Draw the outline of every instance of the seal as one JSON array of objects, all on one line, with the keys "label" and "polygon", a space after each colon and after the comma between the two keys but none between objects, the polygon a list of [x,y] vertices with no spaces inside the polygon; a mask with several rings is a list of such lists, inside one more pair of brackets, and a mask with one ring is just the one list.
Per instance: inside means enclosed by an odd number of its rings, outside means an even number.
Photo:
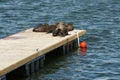
[{"label": "seal", "polygon": [[56,29],[56,25],[50,25],[46,24],[42,25],[44,24],[40,24],[32,30],[34,31],[32,32],[44,32],[51,33]]},{"label": "seal", "polygon": [[72,23],[68,23],[67,26],[68,31],[72,31],[74,28]]},{"label": "seal", "polygon": [[44,24],[43,26],[43,24],[39,24],[39,25],[36,26],[38,27],[33,28],[33,32],[45,32],[47,27],[48,27],[48,24]]},{"label": "seal", "polygon": [[57,25],[57,27],[53,33],[53,36],[57,36],[58,35],[62,37],[66,36],[67,34],[68,36],[68,30],[66,25],[65,22],[59,22]]},{"label": "seal", "polygon": [[45,30],[45,32],[50,33],[51,33],[56,29],[56,25],[49,25]]},{"label": "seal", "polygon": [[42,24],[36,25],[38,26],[34,28],[33,31],[34,32],[41,32],[52,33],[53,36],[59,36],[63,37],[67,35],[68,35],[68,31],[72,31],[74,28],[73,29],[73,24],[71,23],[66,24],[65,22],[58,22],[56,23],[51,25],[47,24]]},{"label": "seal", "polygon": [[54,36],[58,36],[61,30],[59,29],[57,29],[53,31],[52,34]]}]

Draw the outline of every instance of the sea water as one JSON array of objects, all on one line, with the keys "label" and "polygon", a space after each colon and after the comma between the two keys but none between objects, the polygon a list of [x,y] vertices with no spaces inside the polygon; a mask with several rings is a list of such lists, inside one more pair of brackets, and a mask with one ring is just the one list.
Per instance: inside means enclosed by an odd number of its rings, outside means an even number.
[{"label": "sea water", "polygon": [[83,29],[87,30],[87,35],[81,38],[80,37],[80,41],[84,40],[88,43],[86,55],[81,55],[81,53],[80,49],[78,49],[72,52],[71,55],[66,56],[55,59],[55,61],[52,61],[47,65],[40,71],[35,73],[29,77],[20,80],[120,80],[120,0],[0,0],[0,38],[3,38],[10,35],[21,31],[35,26],[38,24],[45,24],[43,23],[53,24],[57,22],[64,21],[67,23],[71,23],[74,25],[75,29]]}]

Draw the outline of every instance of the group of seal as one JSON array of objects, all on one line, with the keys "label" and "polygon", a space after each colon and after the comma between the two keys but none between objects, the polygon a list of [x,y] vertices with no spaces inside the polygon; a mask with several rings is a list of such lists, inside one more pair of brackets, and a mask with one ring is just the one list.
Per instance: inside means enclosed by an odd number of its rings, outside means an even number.
[{"label": "group of seal", "polygon": [[64,22],[59,22],[51,25],[47,24],[39,24],[37,27],[33,28],[33,32],[43,32],[52,33],[53,36],[59,36],[63,37],[67,35],[68,35],[68,31],[72,31],[74,29],[73,24],[69,23],[67,24]]}]

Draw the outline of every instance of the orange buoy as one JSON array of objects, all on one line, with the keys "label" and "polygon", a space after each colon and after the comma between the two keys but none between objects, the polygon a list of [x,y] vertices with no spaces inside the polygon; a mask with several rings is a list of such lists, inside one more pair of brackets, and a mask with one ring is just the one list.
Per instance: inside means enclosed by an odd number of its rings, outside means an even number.
[{"label": "orange buoy", "polygon": [[80,47],[83,48],[87,48],[87,43],[84,41],[83,40],[80,44]]}]

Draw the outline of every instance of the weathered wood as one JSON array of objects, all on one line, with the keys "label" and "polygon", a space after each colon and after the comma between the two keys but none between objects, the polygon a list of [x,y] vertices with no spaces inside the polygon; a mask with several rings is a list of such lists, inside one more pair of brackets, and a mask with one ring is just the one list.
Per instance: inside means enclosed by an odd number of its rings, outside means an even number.
[{"label": "weathered wood", "polygon": [[[86,31],[87,30],[74,30],[69,32],[69,35],[68,35],[64,37],[56,36],[58,37],[53,37],[51,33],[49,34],[47,34],[43,32],[32,32],[32,28],[27,30],[26,30],[22,32],[12,35],[2,39],[0,39],[0,76],[6,74],[15,69],[21,66],[38,57],[39,56],[46,54],[46,53],[59,47],[77,38],[77,34],[78,32],[79,36],[85,35]],[[26,69],[28,68],[26,65]],[[29,73],[28,74],[29,76]]]}]

